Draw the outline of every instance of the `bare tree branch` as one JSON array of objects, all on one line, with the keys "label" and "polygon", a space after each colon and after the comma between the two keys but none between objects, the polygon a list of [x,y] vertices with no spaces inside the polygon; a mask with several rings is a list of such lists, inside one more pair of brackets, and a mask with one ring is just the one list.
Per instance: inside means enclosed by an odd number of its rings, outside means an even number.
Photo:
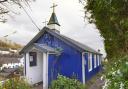
[{"label": "bare tree branch", "polygon": [[26,4],[24,5],[30,8],[28,9],[31,9],[30,4],[29,6],[30,1],[35,1],[33,0],[0,0],[0,22],[5,22],[7,21],[3,20],[9,16],[14,15],[14,14],[19,15],[17,12],[19,11],[15,10],[13,9],[15,8],[11,8],[16,6],[20,8],[21,7],[21,3],[22,3]]},{"label": "bare tree branch", "polygon": [[0,3],[7,2],[7,0],[0,0]]}]

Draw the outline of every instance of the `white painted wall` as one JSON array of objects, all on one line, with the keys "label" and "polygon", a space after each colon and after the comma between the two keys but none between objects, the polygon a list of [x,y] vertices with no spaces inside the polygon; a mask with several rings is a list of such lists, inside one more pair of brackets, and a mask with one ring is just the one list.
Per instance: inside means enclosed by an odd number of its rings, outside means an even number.
[{"label": "white painted wall", "polygon": [[18,58],[20,59],[17,59],[21,61],[18,63],[13,63],[3,64],[1,68],[1,69],[6,68],[12,68],[23,67],[24,65],[24,58]]},{"label": "white painted wall", "polygon": [[4,51],[0,50],[0,53],[3,54],[9,54],[11,52],[7,51]]},{"label": "white painted wall", "polygon": [[43,89],[48,89],[48,53],[43,53],[43,60],[44,58],[43,63]]},{"label": "white painted wall", "polygon": [[23,65],[20,64],[22,63],[10,63],[6,64],[4,64],[3,63],[2,68],[16,68]]},{"label": "white painted wall", "polygon": [[37,52],[37,65],[35,66],[30,67],[29,64],[29,53],[26,53],[26,76],[28,80],[29,83],[31,84],[35,84],[39,82],[43,81],[43,67],[42,69],[43,65],[43,53],[39,52]]},{"label": "white painted wall", "polygon": [[53,29],[57,29],[55,30],[60,31],[60,26],[59,26],[55,24],[52,24],[48,25],[48,28]]}]

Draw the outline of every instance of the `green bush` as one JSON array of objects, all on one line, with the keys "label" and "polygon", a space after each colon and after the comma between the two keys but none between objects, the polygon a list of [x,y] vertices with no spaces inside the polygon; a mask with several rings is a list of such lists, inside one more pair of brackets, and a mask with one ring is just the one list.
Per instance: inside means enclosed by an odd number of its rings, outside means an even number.
[{"label": "green bush", "polygon": [[82,83],[75,79],[71,79],[61,75],[58,75],[57,80],[53,80],[51,84],[50,89],[85,89],[85,87]]},{"label": "green bush", "polygon": [[104,84],[103,89],[128,89],[128,56],[123,56],[125,57],[116,58],[116,61],[110,65],[108,66],[107,73],[105,75],[105,79],[106,77],[105,86]]},{"label": "green bush", "polygon": [[20,78],[16,77],[18,78],[12,78],[6,81],[2,84],[0,84],[0,89],[31,89],[31,88],[24,78]]}]

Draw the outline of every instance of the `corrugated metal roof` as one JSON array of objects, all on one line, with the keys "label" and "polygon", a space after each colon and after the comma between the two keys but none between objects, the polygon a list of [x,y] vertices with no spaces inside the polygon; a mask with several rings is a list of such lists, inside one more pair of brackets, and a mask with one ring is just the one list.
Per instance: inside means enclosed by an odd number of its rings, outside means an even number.
[{"label": "corrugated metal roof", "polygon": [[39,39],[39,37],[43,35],[45,31],[56,37],[61,40],[73,47],[77,49],[82,52],[85,52],[86,51],[98,54],[102,54],[89,47],[88,46],[76,41],[61,34],[57,33],[50,29],[46,27],[44,27],[31,41],[19,52],[22,53],[23,53],[26,48],[31,45],[38,39]]},{"label": "corrugated metal roof", "polygon": [[77,45],[83,49],[87,51],[93,52],[97,53],[98,52],[93,49],[89,47],[88,46],[81,43],[72,39],[67,37],[63,35],[60,36],[62,36],[66,39],[73,43],[73,44]]},{"label": "corrugated metal roof", "polygon": [[63,35],[59,33],[57,33],[51,30],[48,30],[46,31],[57,37],[58,38],[59,38],[64,41],[68,44],[70,43],[71,46],[75,45],[79,50],[80,48],[80,51],[86,51],[95,53],[100,54],[102,54],[96,51],[90,47],[88,47],[88,46],[81,43],[77,41],[75,41],[75,40]]},{"label": "corrugated metal roof", "polygon": [[0,54],[0,64],[4,64],[13,63],[19,63],[20,62],[19,58],[22,58],[22,56],[17,54]]},{"label": "corrugated metal roof", "polygon": [[46,45],[47,44],[42,44],[34,43],[34,47],[36,47],[36,48],[41,50],[45,52],[55,53],[59,53],[56,49]]},{"label": "corrugated metal roof", "polygon": [[53,12],[47,25],[54,24],[56,24],[60,26],[60,25],[58,21],[55,13]]}]

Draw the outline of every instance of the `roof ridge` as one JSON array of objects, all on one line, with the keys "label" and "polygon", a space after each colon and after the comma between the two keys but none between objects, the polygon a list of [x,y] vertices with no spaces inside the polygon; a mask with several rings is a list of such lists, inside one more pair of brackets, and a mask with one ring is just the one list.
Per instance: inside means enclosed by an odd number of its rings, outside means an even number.
[{"label": "roof ridge", "polygon": [[[79,47],[85,50],[85,51],[89,51],[95,53],[102,54],[98,52],[90,47],[79,42],[64,35],[56,33],[55,32],[50,30],[49,32],[51,32],[58,35],[59,36],[64,37],[62,38],[67,40],[71,43],[74,44]],[[66,39],[66,38],[67,38],[68,39]],[[78,44],[75,44],[76,43]]]},{"label": "roof ridge", "polygon": [[53,35],[59,39],[60,39],[69,45],[71,45],[71,46],[76,48],[80,51],[82,52],[86,51],[99,54],[102,54],[98,52],[93,49],[92,48],[85,45],[75,40],[61,34],[59,34],[53,31],[47,27],[45,27],[31,40],[20,52],[20,54],[24,52],[24,50],[32,44],[43,35],[45,31],[51,34],[52,35]]},{"label": "roof ridge", "polygon": [[76,42],[80,44],[88,47],[93,50],[97,52],[97,51],[87,45],[84,44],[80,42],[68,37],[64,35],[61,35],[67,38]]}]

